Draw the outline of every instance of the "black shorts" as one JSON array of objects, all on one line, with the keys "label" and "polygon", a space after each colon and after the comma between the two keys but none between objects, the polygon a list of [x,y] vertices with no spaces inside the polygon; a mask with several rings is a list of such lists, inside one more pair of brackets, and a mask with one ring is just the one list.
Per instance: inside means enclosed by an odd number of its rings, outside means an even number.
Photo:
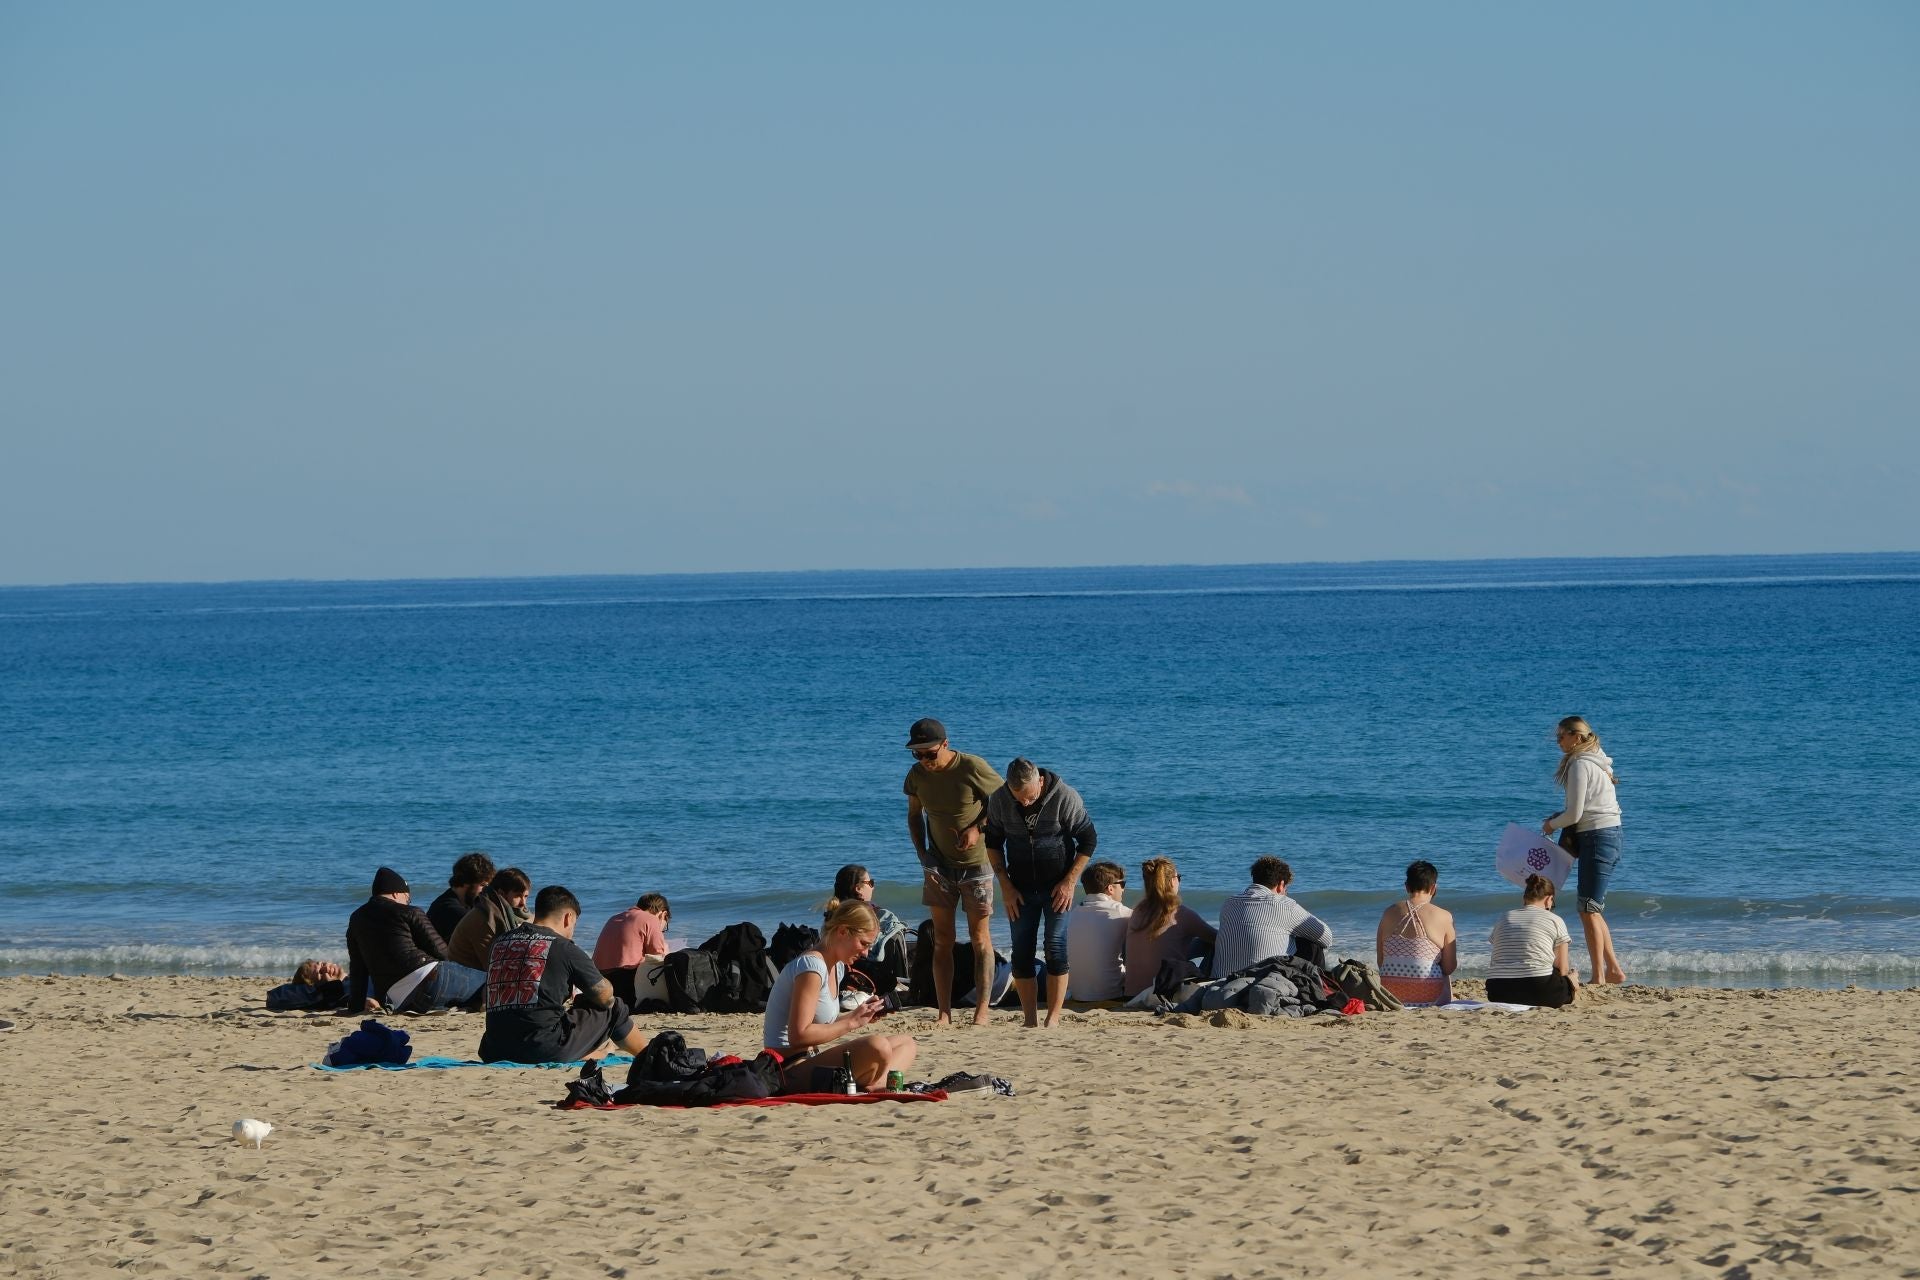
[{"label": "black shorts", "polygon": [[626,1003],[616,997],[609,1008],[601,1009],[576,1004],[567,1011],[560,1024],[560,1042],[503,1044],[483,1039],[481,1049],[482,1060],[532,1063],[580,1061],[610,1039],[623,1040],[635,1029]]}]

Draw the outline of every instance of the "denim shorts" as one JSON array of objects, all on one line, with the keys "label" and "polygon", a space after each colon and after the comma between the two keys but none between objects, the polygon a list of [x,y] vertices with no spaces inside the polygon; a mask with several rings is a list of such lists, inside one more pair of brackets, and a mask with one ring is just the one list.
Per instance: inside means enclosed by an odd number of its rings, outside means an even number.
[{"label": "denim shorts", "polygon": [[1577,865],[1578,910],[1582,914],[1603,914],[1606,891],[1621,859],[1623,846],[1622,827],[1616,826],[1573,833]]}]

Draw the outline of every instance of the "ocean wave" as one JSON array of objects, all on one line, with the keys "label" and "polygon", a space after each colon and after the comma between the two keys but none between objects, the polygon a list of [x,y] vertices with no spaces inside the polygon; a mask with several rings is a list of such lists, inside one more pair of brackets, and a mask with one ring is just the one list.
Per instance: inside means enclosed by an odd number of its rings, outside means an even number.
[{"label": "ocean wave", "polygon": [[[1920,984],[1920,955],[1878,950],[1726,950],[1621,946],[1621,961],[1634,981],[1681,984],[1691,981],[1768,986],[1793,985],[1797,982],[1831,985],[1850,980],[1879,986]],[[0,943],[0,974],[40,973],[217,976],[290,974],[296,965],[308,957],[346,961],[327,946],[262,944],[183,945],[155,943],[80,944]],[[1491,956],[1484,951],[1462,951],[1457,977],[1483,979]],[[676,946],[698,942],[698,937],[674,937]],[[1357,957],[1372,963],[1370,949]]]},{"label": "ocean wave", "polygon": [[[1845,979],[1855,979],[1883,985],[1891,981],[1920,981],[1920,956],[1875,950],[1812,951],[1808,950],[1745,950],[1723,951],[1677,948],[1636,949],[1622,945],[1619,950],[1620,962],[1634,982],[1656,979],[1762,979],[1761,985],[1790,985],[1794,979],[1827,983]],[[1483,978],[1491,958],[1488,952],[1462,952],[1457,977]],[[1576,964],[1584,959],[1584,952],[1574,947]],[[1360,957],[1371,962],[1371,954]]]},{"label": "ocean wave", "polygon": [[309,957],[331,959],[344,964],[346,956],[330,954],[327,948],[237,944],[229,945],[113,944],[103,945],[22,944],[0,946],[0,973],[44,973],[168,975],[290,975],[298,964]]},{"label": "ocean wave", "polygon": [[[1920,897],[1807,894],[1771,899],[1745,895],[1700,896],[1615,889],[1607,895],[1607,917],[1617,920],[1657,920],[1662,923],[1726,921],[1748,923],[1811,923],[1834,921],[1920,919]],[[1302,904],[1319,914],[1348,914],[1369,910],[1377,912],[1405,897],[1404,893],[1388,891],[1314,890],[1300,896]],[[1519,905],[1519,890],[1448,892],[1443,881],[1437,903],[1457,915],[1493,916]],[[1193,905],[1216,904],[1232,894],[1215,891],[1202,891],[1182,896]],[[1572,885],[1562,889],[1561,904],[1570,903]]]}]

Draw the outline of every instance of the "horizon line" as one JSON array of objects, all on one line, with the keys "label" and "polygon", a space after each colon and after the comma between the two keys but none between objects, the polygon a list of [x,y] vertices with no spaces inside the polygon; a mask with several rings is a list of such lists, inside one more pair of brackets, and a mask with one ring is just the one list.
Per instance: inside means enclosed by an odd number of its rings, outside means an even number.
[{"label": "horizon line", "polygon": [[177,587],[212,587],[501,583],[555,581],[599,581],[680,578],[796,577],[821,575],[980,574],[1202,569],[1294,569],[1496,564],[1587,564],[1605,562],[1667,562],[1687,560],[1748,561],[1886,558],[1920,556],[1920,550],[1707,553],[1689,552],[1643,555],[1448,557],[1398,557],[1340,560],[1191,562],[1185,561],[1060,565],[1020,565],[876,568],[850,567],[791,569],[669,570],[664,571],[377,577],[287,577],[283,578],[80,580],[57,582],[0,583],[0,591]]}]

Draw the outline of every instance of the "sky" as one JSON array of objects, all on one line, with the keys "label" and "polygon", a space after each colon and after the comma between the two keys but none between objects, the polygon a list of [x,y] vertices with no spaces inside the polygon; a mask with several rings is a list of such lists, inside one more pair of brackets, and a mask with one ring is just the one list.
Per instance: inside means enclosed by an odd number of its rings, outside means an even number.
[{"label": "sky", "polygon": [[833,5],[10,3],[0,6],[0,583],[499,576],[759,570],[1918,550],[1920,527],[1920,5],[1891,3]]}]

